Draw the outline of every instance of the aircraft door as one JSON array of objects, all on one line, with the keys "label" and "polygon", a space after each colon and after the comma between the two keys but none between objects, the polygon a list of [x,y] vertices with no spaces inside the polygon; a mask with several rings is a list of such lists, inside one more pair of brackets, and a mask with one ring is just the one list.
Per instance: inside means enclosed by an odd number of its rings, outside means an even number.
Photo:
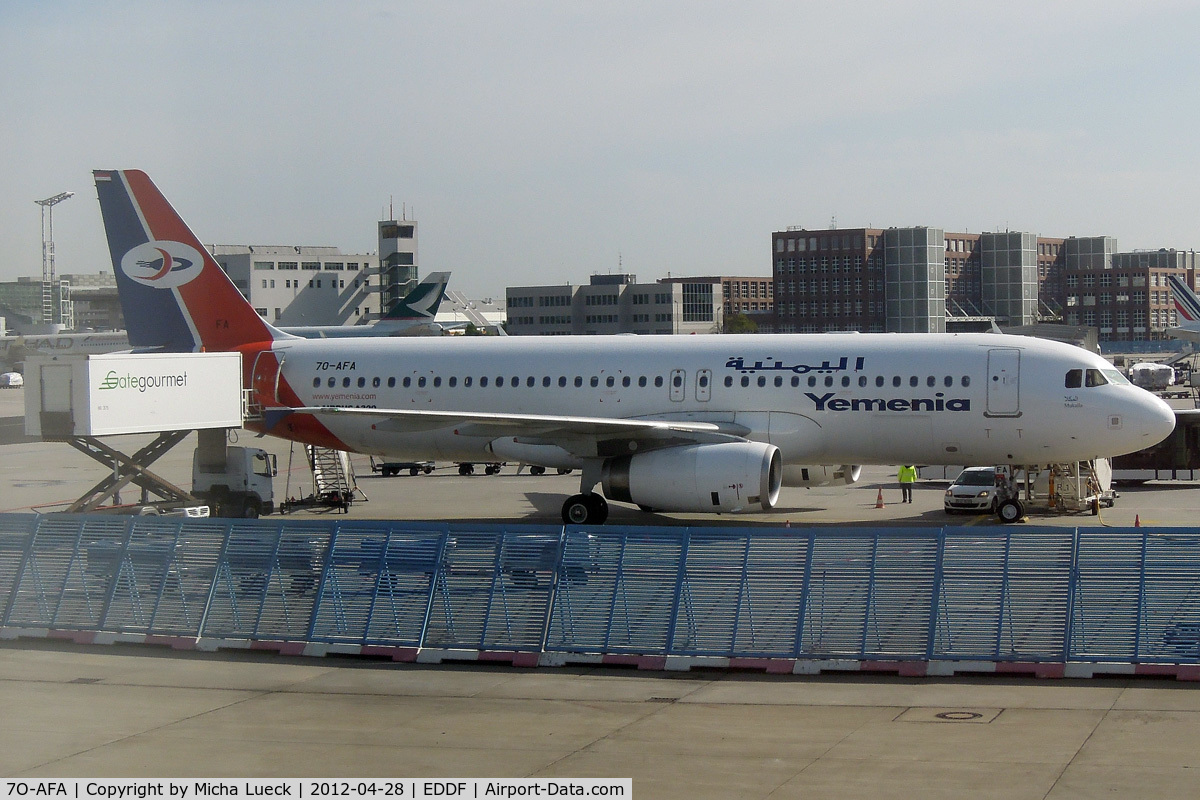
[{"label": "aircraft door", "polygon": [[674,369],[670,371],[669,380],[669,392],[670,400],[676,402],[681,402],[685,399],[686,387],[685,383],[686,375],[686,371],[681,369]]},{"label": "aircraft door", "polygon": [[701,369],[697,373],[695,392],[696,401],[706,402],[710,399],[711,393],[711,386],[712,374],[710,369]]},{"label": "aircraft door", "polygon": [[1020,350],[1015,348],[995,348],[988,351],[988,365],[987,408],[984,416],[995,417],[1013,417],[1020,416],[1019,397],[1019,380]]},{"label": "aircraft door", "polygon": [[251,373],[252,402],[261,406],[278,406],[283,404],[278,395],[279,385],[281,377],[283,359],[270,350],[264,350],[256,354]]}]

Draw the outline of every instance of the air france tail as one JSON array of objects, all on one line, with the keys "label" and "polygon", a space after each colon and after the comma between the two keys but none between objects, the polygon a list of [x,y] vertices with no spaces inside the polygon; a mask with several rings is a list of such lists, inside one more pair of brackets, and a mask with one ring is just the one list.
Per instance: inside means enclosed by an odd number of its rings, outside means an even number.
[{"label": "air france tail", "polygon": [[135,348],[182,352],[269,348],[272,341],[291,337],[273,328],[257,314],[145,173],[135,170],[97,170],[94,177],[131,345]]},{"label": "air france tail", "polygon": [[1165,331],[1173,337],[1193,341],[1200,341],[1200,300],[1187,284],[1174,275],[1167,275],[1172,297],[1178,316],[1179,327],[1169,328]]}]

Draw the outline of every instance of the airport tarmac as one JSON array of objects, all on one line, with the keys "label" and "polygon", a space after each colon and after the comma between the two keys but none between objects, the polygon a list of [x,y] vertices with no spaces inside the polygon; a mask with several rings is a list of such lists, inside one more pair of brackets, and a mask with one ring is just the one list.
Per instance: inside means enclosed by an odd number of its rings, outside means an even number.
[{"label": "airport tarmac", "polygon": [[[612,667],[522,668],[479,664],[421,665],[334,658],[296,658],[248,652],[193,653],[146,646],[81,646],[46,640],[0,641],[0,775],[7,777],[631,777],[637,798],[949,797],[1062,798],[1109,796],[1194,797],[1200,757],[1200,684],[1152,679],[1043,680],[994,676],[913,679],[882,675],[776,676],[750,672],[647,672]],[[458,475],[449,469],[422,476],[377,477],[356,459],[367,501],[352,505],[350,518],[466,519],[557,524],[562,498],[578,488],[576,476]],[[940,508],[944,483],[921,482],[912,505],[901,504],[891,469],[872,467],[855,487],[785,490],[776,513],[731,516],[649,515],[613,504],[612,522],[635,524],[872,525],[994,524],[986,517],[946,517]],[[105,475],[103,469],[66,445],[24,441],[12,419],[21,413],[17,389],[0,391],[0,512],[72,500]],[[1089,515],[1037,518],[1035,524],[1078,525],[1191,525],[1200,509],[1196,487],[1152,485],[1128,491],[1098,519]],[[300,447],[288,469],[289,443],[267,438],[252,441],[280,456],[279,493],[309,491]],[[161,460],[155,470],[183,484],[189,482],[191,442],[185,442]],[[886,508],[874,508],[881,487]]]}]

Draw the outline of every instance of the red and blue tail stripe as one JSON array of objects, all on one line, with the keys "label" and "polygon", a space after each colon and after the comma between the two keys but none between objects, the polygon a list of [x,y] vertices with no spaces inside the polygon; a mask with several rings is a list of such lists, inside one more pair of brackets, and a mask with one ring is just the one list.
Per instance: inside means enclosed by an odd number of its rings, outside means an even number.
[{"label": "red and blue tail stripe", "polygon": [[1180,318],[1191,323],[1200,322],[1200,301],[1195,294],[1184,282],[1174,275],[1167,276],[1172,292],[1173,300]]},{"label": "red and blue tail stripe", "polygon": [[133,170],[99,170],[94,176],[130,342],[136,348],[150,348],[178,352],[268,348],[273,340],[289,337],[271,327],[258,315],[144,172]]}]

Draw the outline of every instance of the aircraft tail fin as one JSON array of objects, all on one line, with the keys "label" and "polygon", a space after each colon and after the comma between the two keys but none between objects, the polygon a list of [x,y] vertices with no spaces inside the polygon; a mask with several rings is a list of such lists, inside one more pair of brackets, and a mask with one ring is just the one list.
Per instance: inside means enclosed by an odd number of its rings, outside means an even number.
[{"label": "aircraft tail fin", "polygon": [[1200,328],[1200,300],[1192,289],[1176,276],[1167,275],[1172,294],[1174,304],[1178,313],[1181,327],[1195,329]]},{"label": "aircraft tail fin", "polygon": [[134,348],[150,348],[178,352],[232,350],[257,344],[267,346],[272,340],[293,338],[272,327],[257,313],[145,173],[137,170],[98,170],[93,173],[130,342]]},{"label": "aircraft tail fin", "polygon": [[401,298],[380,320],[427,320],[432,321],[437,313],[450,276],[450,272],[431,272],[409,294]]}]

